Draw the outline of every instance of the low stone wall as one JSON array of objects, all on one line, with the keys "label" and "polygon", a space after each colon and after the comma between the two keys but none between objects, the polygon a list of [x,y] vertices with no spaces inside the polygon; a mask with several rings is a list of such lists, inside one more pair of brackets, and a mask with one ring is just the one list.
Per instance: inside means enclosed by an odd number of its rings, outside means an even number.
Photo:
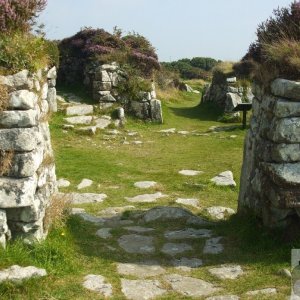
[{"label": "low stone wall", "polygon": [[92,91],[93,99],[99,102],[101,108],[108,108],[114,105],[114,103],[118,103],[122,105],[127,112],[130,112],[137,117],[141,119],[155,121],[162,123],[163,121],[161,103],[156,97],[155,87],[153,83],[151,92],[140,92],[140,101],[134,101],[121,94],[119,90],[120,84],[126,84],[127,76],[125,72],[121,70],[118,64],[114,63],[111,64],[105,64],[92,69],[86,70],[84,84]]},{"label": "low stone wall", "polygon": [[246,136],[244,152],[244,158],[241,177],[241,185],[239,197],[239,213],[245,213],[248,211],[263,219],[264,224],[269,227],[287,226],[293,216],[300,215],[300,97],[300,83],[277,78],[271,85],[269,93],[258,86],[254,86],[253,113],[250,128]]},{"label": "low stone wall", "polygon": [[[51,196],[56,190],[56,180],[54,158],[51,143],[48,122],[49,112],[57,111],[56,96],[56,68],[40,71],[35,74],[31,74],[26,70],[10,76],[0,76],[0,83],[6,87],[9,94],[7,107],[5,111],[0,112],[0,162],[2,167],[0,181],[0,243],[5,247],[6,239],[20,237],[29,241],[43,239],[47,234],[43,223],[46,209],[50,202]],[[8,167],[4,170],[4,165]]]}]

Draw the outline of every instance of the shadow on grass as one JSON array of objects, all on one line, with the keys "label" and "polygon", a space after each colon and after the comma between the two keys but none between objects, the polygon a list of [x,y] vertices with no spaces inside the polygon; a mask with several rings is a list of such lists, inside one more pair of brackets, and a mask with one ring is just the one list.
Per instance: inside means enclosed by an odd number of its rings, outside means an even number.
[{"label": "shadow on grass", "polygon": [[169,109],[177,116],[193,119],[197,119],[203,121],[217,121],[219,117],[223,115],[222,109],[218,107],[212,103],[204,103],[193,107],[170,107]]},{"label": "shadow on grass", "polygon": [[[300,240],[291,244],[284,244],[281,239],[283,232],[279,230],[273,231],[268,230],[260,225],[259,221],[252,217],[234,215],[226,221],[216,222],[211,225],[187,225],[186,221],[174,220],[156,221],[145,224],[138,220],[130,226],[147,226],[155,228],[156,231],[148,233],[135,233],[144,236],[153,236],[157,241],[153,243],[156,247],[156,252],[152,254],[131,254],[126,252],[119,246],[117,241],[120,236],[124,235],[135,234],[120,227],[113,229],[114,237],[106,240],[96,237],[95,233],[100,228],[111,227],[108,225],[91,225],[91,223],[82,221],[78,216],[72,216],[68,223],[68,229],[72,236],[74,241],[84,256],[91,257],[97,257],[102,260],[107,260],[111,262],[136,263],[147,260],[153,260],[155,265],[159,264],[166,267],[175,267],[172,263],[174,257],[166,255],[159,251],[165,242],[176,243],[185,242],[191,245],[195,249],[194,253],[188,252],[180,255],[176,255],[175,258],[186,257],[195,257],[203,259],[205,266],[228,263],[231,264],[261,265],[272,268],[277,265],[284,264],[290,261],[290,252],[292,247],[300,247]],[[207,239],[168,240],[163,237],[163,233],[168,230],[180,230],[187,228],[207,228],[213,230],[213,237],[222,236],[221,242],[224,246],[224,252],[217,255],[202,254],[202,250]],[[126,213],[120,218],[130,219],[130,213]],[[117,219],[119,217],[114,217],[111,219],[107,219],[108,223]],[[138,214],[142,214],[146,211],[134,211]]]}]

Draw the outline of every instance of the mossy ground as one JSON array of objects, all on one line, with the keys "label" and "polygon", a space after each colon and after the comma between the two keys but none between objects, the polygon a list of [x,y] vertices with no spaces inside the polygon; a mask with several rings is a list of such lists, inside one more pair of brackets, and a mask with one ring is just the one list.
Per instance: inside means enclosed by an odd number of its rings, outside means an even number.
[{"label": "mossy ground", "polygon": [[[203,209],[210,206],[220,205],[237,209],[237,201],[245,131],[239,127],[230,131],[215,133],[210,133],[206,136],[171,134],[167,136],[156,131],[174,127],[178,130],[186,130],[190,132],[205,133],[212,126],[228,126],[233,125],[216,122],[221,113],[212,105],[199,105],[199,95],[180,92],[176,94],[176,99],[169,98],[163,102],[164,116],[165,121],[163,125],[149,124],[129,118],[125,129],[138,132],[138,137],[127,137],[127,141],[142,140],[142,145],[122,145],[123,137],[103,141],[103,132],[93,136],[80,135],[75,132],[64,133],[61,128],[64,115],[60,112],[54,116],[51,122],[52,141],[56,156],[57,176],[71,180],[71,187],[62,191],[67,192],[76,191],[76,185],[84,178],[92,179],[95,183],[83,192],[107,193],[108,197],[103,203],[82,205],[89,213],[95,214],[106,207],[132,205],[123,198],[145,193],[133,187],[134,182],[142,180],[152,180],[159,183],[158,187],[146,191],[146,193],[160,191],[169,196],[153,204],[134,204],[137,210],[143,210],[159,205],[173,205],[176,198],[196,198],[200,200],[201,209],[191,209],[196,215],[205,216]],[[113,230],[114,239],[105,241],[95,236],[95,232],[99,227],[82,221],[74,216],[69,219],[64,227],[53,229],[45,242],[31,246],[24,245],[20,242],[10,242],[6,251],[0,249],[0,269],[16,264],[24,266],[33,265],[47,269],[49,276],[41,279],[34,279],[18,285],[7,283],[0,285],[0,299],[103,299],[102,297],[86,290],[81,285],[84,276],[88,274],[102,274],[113,286],[113,299],[124,299],[120,285],[120,277],[116,272],[116,262],[130,262],[142,257],[127,254],[118,247],[116,240],[125,231],[121,229]],[[197,251],[198,257],[203,259],[204,266],[191,272],[191,276],[209,281],[223,288],[222,294],[235,294],[246,300],[245,291],[275,286],[278,290],[278,296],[259,297],[259,299],[284,299],[290,294],[290,280],[276,274],[280,268],[290,268],[290,247],[300,247],[299,242],[291,246],[280,242],[281,232],[270,232],[262,228],[254,218],[241,218],[234,216],[212,228],[217,236],[224,236],[224,253],[217,255],[202,255],[204,240],[191,243]],[[240,264],[247,273],[236,280],[220,281],[208,273],[208,268],[225,263]],[[232,170],[238,187],[232,188],[217,187],[210,183],[210,178],[226,170]],[[183,228],[183,224],[176,222],[167,222],[148,225],[156,228],[156,245],[163,245],[162,233],[167,229]],[[169,258],[158,252],[151,257],[159,260],[171,272],[176,272],[170,265]],[[177,173],[183,169],[192,169],[204,171],[202,175],[194,177],[186,177]],[[191,299],[171,292],[159,299]],[[109,251],[107,245],[117,248],[117,252]],[[236,138],[229,137],[236,134]]]}]

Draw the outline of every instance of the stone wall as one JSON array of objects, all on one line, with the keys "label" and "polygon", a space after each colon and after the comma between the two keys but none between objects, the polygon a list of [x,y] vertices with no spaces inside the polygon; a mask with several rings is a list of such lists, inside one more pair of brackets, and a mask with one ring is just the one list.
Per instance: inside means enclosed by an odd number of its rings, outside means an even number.
[{"label": "stone wall", "polygon": [[56,96],[56,71],[55,67],[49,70],[43,70],[31,75],[27,69],[10,76],[0,76],[0,83],[6,87],[9,93],[8,105],[5,111],[0,112],[0,141],[1,165],[6,161],[9,166],[6,170],[1,170],[0,185],[0,242],[4,247],[7,239],[19,237],[29,241],[43,239],[46,235],[43,222],[46,208],[49,204],[52,195],[56,190],[56,180],[54,158],[51,143],[48,122],[49,112],[57,111]]},{"label": "stone wall", "polygon": [[268,92],[258,86],[254,86],[253,113],[250,128],[246,136],[244,152],[244,158],[241,177],[241,185],[239,197],[239,212],[244,213],[248,211],[263,219],[264,224],[269,227],[287,226],[293,217],[300,214],[300,83],[277,78],[272,84]]},{"label": "stone wall", "polygon": [[125,72],[120,69],[119,64],[113,63],[111,64],[106,64],[86,70],[85,75],[84,84],[92,91],[93,99],[99,102],[101,108],[107,108],[112,106],[117,103],[122,105],[126,112],[129,112],[141,119],[155,121],[162,123],[163,121],[161,103],[156,97],[155,87],[152,83],[152,92],[145,92],[141,91],[139,96],[139,101],[133,101],[120,93],[120,84],[126,84],[127,76]]}]

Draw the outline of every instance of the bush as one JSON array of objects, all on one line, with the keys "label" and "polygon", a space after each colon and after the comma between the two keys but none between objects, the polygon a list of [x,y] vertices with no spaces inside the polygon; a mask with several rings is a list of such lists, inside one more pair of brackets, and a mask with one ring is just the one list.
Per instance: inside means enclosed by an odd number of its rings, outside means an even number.
[{"label": "bush", "polygon": [[41,12],[45,7],[48,1],[44,0],[0,0],[0,33],[7,33],[19,31],[26,32],[24,31],[29,31],[35,20],[39,12]]},{"label": "bush", "polygon": [[49,45],[43,38],[39,37],[34,37],[33,35],[29,34],[14,33],[9,35],[0,35],[0,66],[10,73],[18,72],[23,69],[27,69],[33,72],[44,67],[56,63],[51,61],[51,57],[48,53],[49,49]]},{"label": "bush", "polygon": [[258,26],[257,33],[257,41],[251,44],[247,53],[243,58],[242,61],[235,66],[235,71],[245,77],[247,76],[254,79],[267,86],[269,82],[279,76],[289,79],[299,79],[300,75],[300,67],[299,69],[300,59],[299,45],[300,39],[300,1],[296,1],[287,7],[283,8],[279,8],[273,11],[273,16]]},{"label": "bush", "polygon": [[235,75],[233,67],[235,65],[231,62],[227,62],[222,62],[215,66],[213,70],[213,78],[212,80],[213,84],[226,84],[226,79],[231,76],[233,76]]}]

